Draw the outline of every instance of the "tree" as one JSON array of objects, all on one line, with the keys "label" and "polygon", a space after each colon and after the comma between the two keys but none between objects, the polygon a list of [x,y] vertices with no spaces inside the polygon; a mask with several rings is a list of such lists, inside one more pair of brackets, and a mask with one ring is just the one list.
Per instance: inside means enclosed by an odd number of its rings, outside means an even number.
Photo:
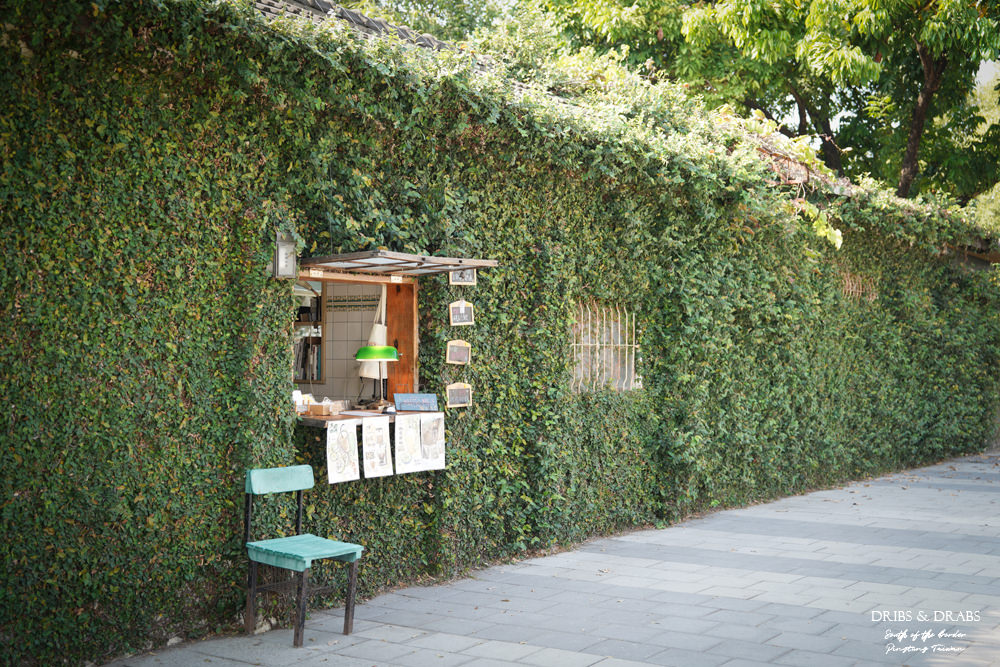
[{"label": "tree", "polygon": [[[982,113],[983,123],[975,130],[981,137],[982,143],[996,148],[993,164],[1000,164],[1000,145],[1000,72],[993,79],[977,89],[974,96],[974,103]],[[975,198],[978,224],[984,228],[1000,233],[1000,181],[993,188]]]},{"label": "tree", "polygon": [[995,233],[1000,232],[1000,183],[997,183],[991,190],[981,195],[975,199],[976,205],[977,223],[982,227]]},{"label": "tree", "polygon": [[893,101],[901,102],[896,120],[910,120],[899,125],[906,130],[905,146],[899,173],[897,195],[907,196],[920,169],[918,158],[922,138],[936,98],[940,99],[938,114],[963,112],[966,117],[971,115],[964,104],[973,90],[980,62],[1000,52],[1000,10],[986,3],[963,0],[931,0],[925,3],[908,0],[887,3],[876,0],[816,0],[810,4],[805,37],[797,46],[796,55],[806,61],[811,68],[840,86],[888,88],[896,92]]},{"label": "tree", "polygon": [[[666,75],[686,81],[710,102],[723,100],[741,109],[759,109],[772,119],[792,119],[796,131],[813,133],[820,139],[823,158],[830,168],[852,175],[868,172],[882,179],[896,182],[898,195],[907,197],[917,185],[925,189],[947,190],[966,199],[990,185],[990,166],[978,161],[973,167],[981,177],[955,179],[964,183],[957,188],[950,179],[958,173],[942,158],[969,147],[967,129],[976,124],[976,108],[970,97],[979,63],[1000,53],[1000,6],[982,0],[724,0],[686,5],[670,0],[550,0],[549,5],[578,40],[610,48],[629,44],[633,63],[645,58],[664,68]],[[936,163],[920,162],[923,145]],[[948,123],[935,125],[935,118]]]}]

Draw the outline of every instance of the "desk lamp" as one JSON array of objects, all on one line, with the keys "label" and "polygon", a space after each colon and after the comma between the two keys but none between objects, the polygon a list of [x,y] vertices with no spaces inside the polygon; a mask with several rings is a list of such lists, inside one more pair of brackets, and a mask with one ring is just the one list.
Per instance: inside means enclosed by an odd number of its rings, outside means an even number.
[{"label": "desk lamp", "polygon": [[378,382],[379,390],[379,399],[376,404],[376,407],[381,410],[388,406],[389,402],[385,400],[384,395],[382,374],[381,370],[382,366],[381,362],[398,361],[399,357],[397,349],[392,346],[363,346],[357,351],[355,359],[358,361],[369,361],[378,362],[379,372],[379,378]]}]

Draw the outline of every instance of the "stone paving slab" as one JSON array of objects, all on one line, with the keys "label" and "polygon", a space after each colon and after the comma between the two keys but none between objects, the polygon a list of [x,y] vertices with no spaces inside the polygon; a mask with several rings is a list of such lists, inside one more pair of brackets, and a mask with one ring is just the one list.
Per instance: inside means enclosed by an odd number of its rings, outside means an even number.
[{"label": "stone paving slab", "polygon": [[668,528],[592,540],[571,551],[491,568],[457,582],[399,590],[358,604],[354,635],[341,635],[342,609],[314,611],[306,623],[304,648],[292,649],[289,629],[194,642],[110,663],[115,667],[261,666],[291,667],[384,665],[388,667],[530,665],[538,667],[721,666],[785,665],[819,667],[899,665],[957,667],[1000,664],[1000,453],[992,452],[751,507],[709,514]]}]

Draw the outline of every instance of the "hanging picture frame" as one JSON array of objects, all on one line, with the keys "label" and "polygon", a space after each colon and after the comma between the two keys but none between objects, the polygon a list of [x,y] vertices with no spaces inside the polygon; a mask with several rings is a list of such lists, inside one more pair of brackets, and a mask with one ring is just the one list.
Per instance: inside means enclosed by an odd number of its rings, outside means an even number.
[{"label": "hanging picture frame", "polygon": [[447,343],[446,363],[458,365],[466,365],[470,363],[471,355],[471,344],[463,340],[452,340]]},{"label": "hanging picture frame", "polygon": [[474,308],[472,304],[464,300],[460,300],[449,304],[449,318],[451,326],[470,326],[474,324]]},{"label": "hanging picture frame", "polygon": [[441,469],[445,468],[445,440],[444,415],[440,412],[401,415],[397,414],[395,423],[396,443],[396,473],[401,474]]},{"label": "hanging picture frame", "polygon": [[471,406],[471,402],[472,388],[470,384],[464,383],[453,383],[446,386],[446,393],[447,399],[446,406],[450,408],[467,407]]},{"label": "hanging picture frame", "polygon": [[466,268],[449,272],[449,285],[469,285],[473,286],[477,284],[477,273],[475,268]]}]

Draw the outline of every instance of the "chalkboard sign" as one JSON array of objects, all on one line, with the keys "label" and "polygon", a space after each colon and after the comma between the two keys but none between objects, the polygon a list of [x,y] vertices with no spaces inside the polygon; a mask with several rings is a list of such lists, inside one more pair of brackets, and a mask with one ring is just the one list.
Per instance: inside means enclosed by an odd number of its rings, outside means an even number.
[{"label": "chalkboard sign", "polygon": [[396,393],[394,396],[396,411],[438,411],[438,399],[436,394]]},{"label": "chalkboard sign", "polygon": [[447,343],[447,350],[446,363],[450,364],[465,365],[470,363],[471,351],[471,346],[468,342],[461,340],[452,340]]},{"label": "chalkboard sign", "polygon": [[450,408],[463,407],[467,407],[471,405],[472,386],[466,383],[454,383],[446,386],[447,402],[446,406]]},{"label": "chalkboard sign", "polygon": [[474,324],[474,305],[464,300],[460,300],[449,304],[450,326],[470,326]]},{"label": "chalkboard sign", "polygon": [[449,285],[476,285],[477,283],[476,268],[467,268],[449,272]]}]

